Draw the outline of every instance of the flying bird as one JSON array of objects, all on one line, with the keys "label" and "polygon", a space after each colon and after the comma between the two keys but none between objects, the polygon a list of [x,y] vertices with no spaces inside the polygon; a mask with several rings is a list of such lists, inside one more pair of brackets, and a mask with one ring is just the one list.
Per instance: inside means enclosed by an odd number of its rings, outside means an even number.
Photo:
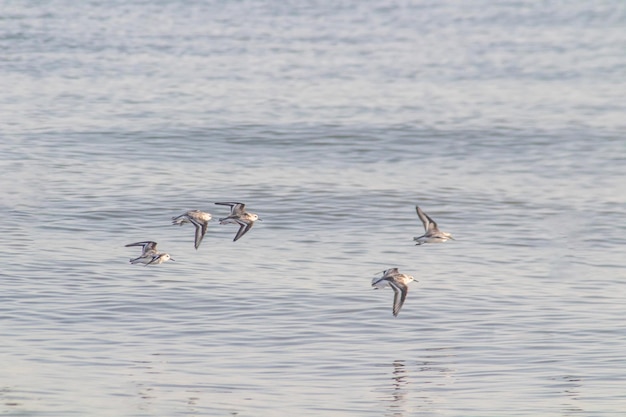
[{"label": "flying bird", "polygon": [[138,257],[130,260],[130,264],[137,264],[141,263],[145,265],[143,266],[160,264],[169,260],[174,261],[168,253],[162,253],[157,251],[157,243],[153,241],[144,241],[140,242],[137,242],[125,245],[125,247],[140,246],[142,247],[142,254]]},{"label": "flying bird", "polygon": [[216,202],[215,205],[225,205],[231,207],[231,212],[229,216],[219,219],[220,224],[227,224],[232,223],[240,226],[238,231],[233,240],[236,241],[249,231],[257,220],[261,220],[257,214],[251,213],[245,211],[245,204],[237,202]]},{"label": "flying bird", "polygon": [[418,216],[423,224],[425,231],[424,235],[418,237],[414,237],[414,241],[417,241],[416,245],[421,245],[425,243],[442,243],[448,240],[455,240],[450,233],[444,232],[439,230],[436,222],[435,222],[425,213],[416,205],[416,211]]},{"label": "flying bird", "polygon": [[375,289],[384,288],[389,285],[394,290],[394,298],[392,312],[394,317],[396,318],[406,299],[408,291],[408,284],[415,280],[412,276],[398,272],[398,268],[392,268],[383,271],[383,277],[375,277],[372,281],[372,286]]},{"label": "flying bird", "polygon": [[212,218],[211,214],[207,213],[197,210],[191,210],[176,217],[172,217],[172,224],[181,226],[186,223],[190,223],[194,225],[195,229],[195,237],[194,246],[197,251],[203,238],[207,231],[208,223]]}]

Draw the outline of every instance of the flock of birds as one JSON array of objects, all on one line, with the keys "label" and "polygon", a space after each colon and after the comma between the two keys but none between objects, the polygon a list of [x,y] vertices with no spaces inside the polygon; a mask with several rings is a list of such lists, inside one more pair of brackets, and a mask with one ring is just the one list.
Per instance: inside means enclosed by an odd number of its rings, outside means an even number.
[{"label": "flock of birds", "polygon": [[[400,272],[397,267],[382,271],[382,276],[373,278],[371,286],[376,290],[390,286],[394,292],[394,298],[392,312],[394,317],[398,315],[407,297],[409,283],[415,281],[414,277]],[[219,219],[219,224],[236,224],[240,227],[232,241],[237,241],[251,229],[255,221],[261,220],[257,214],[245,211],[245,204],[238,202],[215,202],[216,205],[230,206],[230,215]],[[191,210],[172,218],[172,225],[181,225],[188,223],[194,224],[195,230],[194,248],[198,249],[207,231],[208,224],[212,219],[212,214],[196,210]],[[428,243],[441,243],[454,239],[450,233],[439,230],[437,223],[433,220],[416,205],[416,212],[424,227],[425,233],[418,237],[413,238],[417,245]],[[142,241],[125,245],[126,247],[141,246],[143,251],[140,256],[130,260],[130,264],[157,265],[170,260],[174,261],[168,253],[158,251],[156,241]]]},{"label": "flock of birds", "polygon": [[[217,202],[216,205],[222,205],[231,206],[231,213],[226,217],[219,219],[220,224],[238,224],[240,228],[232,241],[236,241],[251,229],[255,221],[261,220],[257,214],[245,212],[245,204],[237,202]],[[194,246],[197,251],[203,238],[207,231],[208,225],[212,218],[212,214],[196,210],[191,210],[172,218],[172,224],[181,226],[186,223],[192,223],[195,227],[195,235]],[[138,246],[142,246],[142,252],[140,256],[130,260],[130,264],[157,265],[170,260],[175,261],[168,253],[157,251],[157,242],[151,241],[142,241],[124,245],[127,247]]]}]

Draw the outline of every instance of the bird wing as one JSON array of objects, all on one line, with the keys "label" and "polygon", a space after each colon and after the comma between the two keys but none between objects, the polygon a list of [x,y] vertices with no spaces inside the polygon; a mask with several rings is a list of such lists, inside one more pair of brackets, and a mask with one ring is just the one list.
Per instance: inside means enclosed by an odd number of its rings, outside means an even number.
[{"label": "bird wing", "polygon": [[152,255],[152,259],[143,266],[145,266],[149,265],[159,260],[163,254],[161,253],[156,253]]},{"label": "bird wing", "polygon": [[191,222],[195,227],[195,249],[197,250],[203,238],[206,233],[208,225],[206,222],[199,222],[193,218],[192,217]]},{"label": "bird wing", "polygon": [[240,227],[233,241],[237,241],[240,238],[246,233],[250,230],[254,223],[252,222],[247,223],[239,220],[236,220]]},{"label": "bird wing", "polygon": [[186,212],[178,216],[172,217],[173,224],[178,224],[182,225],[183,223],[187,222],[187,219],[188,213]]},{"label": "bird wing", "polygon": [[141,246],[143,247],[142,252],[142,254],[145,254],[150,251],[156,251],[157,245],[157,243],[153,241],[143,241],[141,242],[137,242],[125,245],[125,247],[137,246]]},{"label": "bird wing", "polygon": [[399,274],[399,272],[398,268],[391,268],[386,270],[385,269],[383,277],[387,277],[392,276],[398,274]]},{"label": "bird wing", "polygon": [[371,284],[375,289],[378,288],[378,284],[385,280],[385,277],[376,277],[372,279],[372,284]]},{"label": "bird wing", "polygon": [[395,316],[397,316],[399,312],[405,301],[408,291],[408,286],[402,283],[400,283],[394,280],[389,280],[389,284],[394,291],[393,314]]},{"label": "bird wing", "polygon": [[435,222],[425,213],[417,206],[416,207],[417,214],[423,224],[425,231],[427,232],[438,229],[437,228],[437,223]]},{"label": "bird wing", "polygon": [[237,202],[217,202],[214,204],[219,205],[226,205],[231,207],[231,214],[239,214],[243,212],[245,207],[245,204]]}]

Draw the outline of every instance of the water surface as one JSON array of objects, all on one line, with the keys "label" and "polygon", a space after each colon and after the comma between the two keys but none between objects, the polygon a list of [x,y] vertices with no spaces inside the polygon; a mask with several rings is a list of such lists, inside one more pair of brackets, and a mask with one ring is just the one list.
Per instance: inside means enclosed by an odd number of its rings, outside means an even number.
[{"label": "water surface", "polygon": [[[69,416],[286,416],[573,416],[618,416],[625,408],[625,271],[626,143],[624,137],[626,13],[622,2],[519,2],[494,5],[486,1],[313,3],[136,1],[75,3],[62,0],[49,2],[6,2],[0,22],[0,105],[1,123],[0,251],[4,259],[2,273],[0,410],[6,415]],[[236,226],[212,224],[198,251],[193,250],[193,228],[170,226],[170,218],[195,207],[222,218],[228,211],[213,201],[243,201],[264,220],[235,243]],[[394,266],[416,277],[399,317],[391,316],[392,291],[371,291],[370,280],[378,271]],[[439,245],[414,246],[412,238],[423,233],[414,208],[418,204],[458,240]],[[150,238],[177,260],[152,268],[127,264],[138,250],[123,245]]]}]

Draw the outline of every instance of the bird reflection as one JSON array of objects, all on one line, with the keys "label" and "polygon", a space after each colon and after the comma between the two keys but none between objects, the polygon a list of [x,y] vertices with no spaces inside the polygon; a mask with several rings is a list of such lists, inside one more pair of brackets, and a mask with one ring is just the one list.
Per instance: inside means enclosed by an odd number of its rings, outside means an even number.
[{"label": "bird reflection", "polygon": [[[397,359],[391,362],[391,373],[385,375],[384,379],[391,382],[377,388],[378,392],[383,393],[380,399],[384,406],[384,417],[407,417],[415,415],[416,409],[426,412],[434,410],[442,400],[438,395],[438,388],[446,387],[454,383],[455,370],[450,366],[456,355],[453,346],[449,348],[433,348],[425,349],[421,354],[423,360],[418,361],[412,360]],[[382,365],[388,367],[388,363]]]},{"label": "bird reflection", "polygon": [[406,400],[408,379],[407,368],[404,360],[396,360],[392,362],[393,369],[392,374],[392,389],[390,402],[385,416],[394,417],[400,417],[404,416],[406,409]]},{"label": "bird reflection", "polygon": [[582,385],[582,381],[580,378],[568,375],[558,378],[554,378],[554,380],[561,380],[565,384],[560,388],[563,388],[563,392],[566,397],[566,402],[562,404],[563,408],[563,416],[579,415],[585,411],[576,403],[576,402],[580,396],[580,388]]}]

